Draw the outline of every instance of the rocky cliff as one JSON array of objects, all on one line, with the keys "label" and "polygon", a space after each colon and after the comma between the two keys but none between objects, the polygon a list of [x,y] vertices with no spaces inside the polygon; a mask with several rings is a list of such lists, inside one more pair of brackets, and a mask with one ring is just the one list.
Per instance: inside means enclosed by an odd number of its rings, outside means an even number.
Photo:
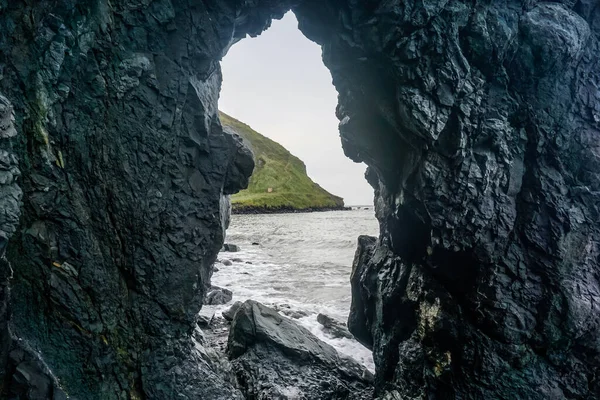
[{"label": "rocky cliff", "polygon": [[[12,266],[10,311],[1,313],[2,318],[10,315],[10,346],[3,390],[9,398],[57,398],[60,389],[73,398],[88,399],[203,397],[217,390],[223,398],[229,398],[227,388],[203,366],[190,338],[212,265],[221,246],[229,213],[228,195],[246,187],[252,168],[251,156],[239,138],[224,134],[218,121],[217,101],[221,79],[218,62],[233,39],[236,9],[223,4],[207,6],[173,1],[99,1],[0,1],[0,91],[13,105],[16,130],[4,128],[12,112],[2,100],[2,148],[13,148],[2,154],[0,189],[2,237],[12,236],[5,255]],[[23,202],[15,183],[17,158],[21,174],[18,183],[23,193]],[[2,261],[2,281],[11,273],[7,263]]]},{"label": "rocky cliff", "polygon": [[0,221],[1,357],[5,396],[13,398],[55,398],[106,399],[234,398],[240,394],[207,365],[191,339],[195,317],[226,227],[229,207],[226,196],[248,185],[248,153],[237,137],[223,133],[216,113],[221,76],[218,62],[231,44],[248,34],[257,35],[292,7],[305,36],[319,43],[339,94],[338,116],[345,154],[370,166],[367,178],[376,190],[376,208],[381,227],[380,238],[361,238],[352,276],[353,304],[349,327],[360,340],[373,349],[376,366],[376,396],[397,399],[593,399],[600,396],[600,145],[600,8],[595,0],[410,1],[280,0],[193,1],[173,0],[104,0],[0,1]]},{"label": "rocky cliff", "polygon": [[344,209],[343,199],[328,192],[312,180],[308,175],[305,163],[278,143],[260,134],[247,125],[226,114],[221,111],[220,118],[225,130],[235,135],[239,135],[252,150],[256,164],[247,188],[231,196],[232,212],[269,212]]}]

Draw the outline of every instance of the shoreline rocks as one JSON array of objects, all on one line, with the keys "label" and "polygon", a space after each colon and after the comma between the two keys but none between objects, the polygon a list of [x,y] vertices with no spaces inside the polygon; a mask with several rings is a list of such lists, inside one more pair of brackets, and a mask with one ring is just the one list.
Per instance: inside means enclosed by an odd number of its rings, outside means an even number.
[{"label": "shoreline rocks", "polygon": [[342,321],[338,321],[333,318],[321,313],[317,314],[317,320],[323,327],[325,331],[335,338],[339,338],[354,339],[354,336],[350,332],[347,327]]},{"label": "shoreline rocks", "polygon": [[230,290],[216,286],[210,286],[205,297],[204,301],[204,305],[222,305],[227,303],[231,301],[233,297],[233,293]]},{"label": "shoreline rocks", "polygon": [[277,214],[300,213],[325,212],[330,211],[352,211],[352,207],[334,207],[312,208],[298,209],[286,206],[274,207],[252,207],[236,208],[234,205],[232,209],[232,214]]},{"label": "shoreline rocks", "polygon": [[238,246],[234,244],[225,243],[222,248],[221,251],[224,252],[239,252],[240,250],[239,246]]},{"label": "shoreline rocks", "polygon": [[227,352],[240,389],[248,399],[301,399],[321,400],[338,399],[361,400],[372,398],[373,393],[373,375],[354,360],[340,356],[334,348],[323,342],[306,329],[272,309],[250,299],[239,307],[233,319],[228,339]]},{"label": "shoreline rocks", "polygon": [[226,321],[231,322],[233,319],[237,310],[241,307],[243,303],[239,301],[236,301],[230,308],[222,312],[223,317]]}]

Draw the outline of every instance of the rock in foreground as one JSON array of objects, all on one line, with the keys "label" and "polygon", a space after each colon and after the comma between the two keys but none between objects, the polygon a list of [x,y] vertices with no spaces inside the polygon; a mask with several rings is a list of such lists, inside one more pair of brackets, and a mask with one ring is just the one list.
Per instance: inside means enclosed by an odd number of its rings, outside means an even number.
[{"label": "rock in foreground", "polygon": [[236,313],[230,331],[227,350],[240,389],[248,399],[309,399],[313,400],[326,399],[372,399],[372,375],[355,361],[341,357],[333,347],[321,341],[306,329],[262,304],[248,299]]}]

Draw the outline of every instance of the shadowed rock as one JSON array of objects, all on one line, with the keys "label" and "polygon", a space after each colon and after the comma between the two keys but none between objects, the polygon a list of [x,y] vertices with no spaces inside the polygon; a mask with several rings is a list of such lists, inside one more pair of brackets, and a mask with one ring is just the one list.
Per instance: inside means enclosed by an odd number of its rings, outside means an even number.
[{"label": "shadowed rock", "polygon": [[[216,11],[177,0],[105,2],[70,1],[0,2],[0,92],[14,104],[14,127],[5,128],[12,118],[2,97],[0,114],[0,230],[7,261],[0,261],[1,297],[9,296],[7,281],[12,269],[10,314],[12,334],[35,351],[70,396],[81,399],[156,398],[210,398],[218,388],[226,400],[231,388],[195,359],[191,336],[216,256],[222,245],[230,211],[229,195],[247,186],[253,163],[251,154],[237,137],[223,132],[218,119],[217,102],[221,78],[218,61],[231,43],[237,11],[228,7],[220,11],[225,17],[212,29],[197,31],[199,26],[206,27]],[[260,26],[271,18],[268,12],[252,20]],[[17,159],[21,161],[19,188],[15,184]],[[13,366],[2,362],[2,371],[12,375]],[[19,205],[20,189],[25,195]],[[16,131],[22,138],[13,140]],[[6,362],[4,348],[0,352]]]},{"label": "shadowed rock", "polygon": [[375,207],[381,230],[379,240],[360,238],[352,275],[352,311],[348,321],[351,332],[363,343],[373,349],[378,394],[401,398],[483,399],[492,398],[545,399],[589,399],[600,396],[600,341],[600,285],[597,276],[600,266],[599,154],[600,116],[598,59],[600,28],[600,9],[595,1],[522,2],[517,0],[484,2],[440,1],[418,2],[380,2],[345,8],[332,0],[319,10],[320,1],[308,0],[295,9],[303,33],[323,46],[323,60],[332,72],[339,95],[338,115],[344,152],[355,161],[368,163],[367,179],[375,189]]}]

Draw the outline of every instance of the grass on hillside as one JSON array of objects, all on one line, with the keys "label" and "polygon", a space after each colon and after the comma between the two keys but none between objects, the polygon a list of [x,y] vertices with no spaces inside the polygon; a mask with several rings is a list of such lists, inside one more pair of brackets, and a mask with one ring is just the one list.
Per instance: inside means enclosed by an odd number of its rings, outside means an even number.
[{"label": "grass on hillside", "polygon": [[[232,196],[232,204],[234,209],[252,208],[271,208],[290,207],[298,210],[312,208],[328,208],[343,207],[344,203],[342,198],[332,195],[310,179],[306,173],[306,167],[303,162],[278,143],[258,133],[247,125],[220,111],[221,125],[230,127],[246,141],[252,149],[255,157],[256,166],[250,181],[248,189]],[[272,193],[268,193],[268,188],[272,188]]]}]

